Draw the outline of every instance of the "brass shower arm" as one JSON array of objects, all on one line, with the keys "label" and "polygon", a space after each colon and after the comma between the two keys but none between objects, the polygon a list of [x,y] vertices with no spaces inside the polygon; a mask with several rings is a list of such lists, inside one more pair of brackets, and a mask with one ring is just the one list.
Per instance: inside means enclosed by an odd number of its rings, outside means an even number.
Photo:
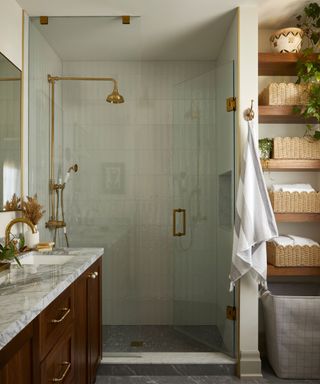
[{"label": "brass shower arm", "polygon": [[13,77],[9,77],[7,78],[0,78],[0,81],[19,81],[22,79],[20,78]]},{"label": "brass shower arm", "polygon": [[63,80],[70,81],[74,80],[93,81],[112,81],[114,84],[114,88],[118,89],[118,85],[117,81],[113,78],[109,77],[84,77],[64,76],[52,76],[48,74],[48,81],[49,83],[53,83],[57,81]]}]

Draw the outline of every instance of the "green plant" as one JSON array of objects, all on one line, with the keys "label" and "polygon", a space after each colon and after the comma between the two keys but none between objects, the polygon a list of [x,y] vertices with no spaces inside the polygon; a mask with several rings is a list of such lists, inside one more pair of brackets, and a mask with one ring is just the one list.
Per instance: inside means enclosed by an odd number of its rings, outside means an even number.
[{"label": "green plant", "polygon": [[[303,52],[297,63],[297,77],[298,75],[297,84],[303,83],[308,85],[306,92],[308,92],[308,100],[305,106],[295,106],[293,109],[294,112],[301,115],[306,119],[311,118],[316,119],[318,126],[320,122],[320,55],[314,53],[312,48],[306,48]],[[320,140],[320,132],[315,125],[308,124],[305,136],[311,137],[317,140]]]},{"label": "green plant", "polygon": [[17,256],[16,255],[16,249],[14,243],[11,241],[8,245],[4,245],[0,244],[0,260],[3,261],[8,261],[14,259],[21,268],[21,264]]},{"label": "green plant", "polygon": [[297,26],[303,30],[308,44],[308,48],[304,49],[297,63],[297,83],[309,84],[306,92],[308,92],[308,101],[306,105],[294,107],[294,112],[300,114],[306,119],[311,118],[316,119],[317,125],[308,124],[305,136],[318,140],[320,139],[319,122],[320,124],[320,54],[314,53],[320,42],[320,5],[316,1],[305,6],[303,10],[303,14],[297,16],[298,23]]},{"label": "green plant", "polygon": [[320,7],[318,3],[314,2],[305,6],[303,10],[303,14],[296,16],[298,22],[297,27],[302,29],[304,31],[304,35],[307,39],[308,46],[313,45],[311,46],[316,47],[320,41]]},{"label": "green plant", "polygon": [[266,159],[270,159],[272,153],[273,147],[273,140],[269,138],[262,138],[264,139],[259,139],[259,144],[260,158],[266,160]]}]

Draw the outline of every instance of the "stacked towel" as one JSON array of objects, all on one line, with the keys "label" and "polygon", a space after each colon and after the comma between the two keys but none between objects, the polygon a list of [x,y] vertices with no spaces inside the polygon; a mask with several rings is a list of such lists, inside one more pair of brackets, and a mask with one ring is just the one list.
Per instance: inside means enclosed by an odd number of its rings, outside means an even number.
[{"label": "stacked towel", "polygon": [[308,245],[306,246],[312,246],[314,245],[319,246],[319,243],[318,243],[311,239],[292,235],[282,235],[280,236],[275,238],[274,237],[272,241],[281,246],[293,246],[297,245],[302,246]]},{"label": "stacked towel", "polygon": [[314,188],[309,184],[275,184],[271,186],[271,191],[276,192],[315,192]]}]

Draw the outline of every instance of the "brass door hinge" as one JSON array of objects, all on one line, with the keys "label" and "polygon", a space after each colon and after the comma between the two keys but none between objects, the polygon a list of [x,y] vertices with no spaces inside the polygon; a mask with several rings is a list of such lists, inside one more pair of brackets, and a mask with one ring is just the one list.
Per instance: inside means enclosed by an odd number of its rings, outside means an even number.
[{"label": "brass door hinge", "polygon": [[236,319],[236,307],[231,306],[227,306],[226,309],[226,315],[227,319],[235,321]]},{"label": "brass door hinge", "polygon": [[48,16],[40,16],[40,24],[43,25],[48,25]]},{"label": "brass door hinge", "polygon": [[236,98],[234,97],[230,97],[226,99],[226,108],[227,112],[237,111],[236,110]]}]

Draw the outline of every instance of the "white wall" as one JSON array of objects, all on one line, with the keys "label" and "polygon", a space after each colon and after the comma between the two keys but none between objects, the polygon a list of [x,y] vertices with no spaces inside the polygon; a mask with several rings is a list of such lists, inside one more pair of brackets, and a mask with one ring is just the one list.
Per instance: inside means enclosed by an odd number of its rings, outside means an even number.
[{"label": "white wall", "polygon": [[[254,122],[256,131],[258,128],[258,24],[257,7],[248,5],[239,7],[239,25],[238,72],[238,94],[239,98],[238,109],[238,124],[239,128],[238,153],[238,162],[240,170],[240,163],[243,147],[247,137],[248,127],[247,122],[243,119],[243,114],[246,109],[250,107],[252,98],[254,101],[254,107],[255,117]],[[261,375],[261,370],[260,355],[258,349],[258,285],[248,273],[240,282],[239,301],[240,299],[239,323],[239,359],[240,357],[239,371],[240,377]]]},{"label": "white wall", "polygon": [[22,69],[22,10],[20,6],[13,0],[0,0],[0,52],[4,55],[20,69]]},{"label": "white wall", "polygon": [[[257,8],[254,6],[240,6],[221,49],[218,60],[218,64],[222,64],[235,59],[236,74],[235,72],[235,92],[237,99],[236,126],[236,144],[235,149],[236,171],[236,180],[238,179],[243,149],[246,140],[248,127],[246,122],[243,117],[243,113],[251,105],[251,99],[254,99],[255,123],[255,127],[257,130],[258,78],[258,29]],[[238,331],[237,335],[239,348],[237,352],[239,362],[238,373],[241,377],[250,376],[257,376],[261,375],[261,366],[258,348],[258,287],[256,282],[248,275],[243,277],[237,287],[238,325]],[[226,293],[221,300],[221,305],[225,302],[230,301]],[[231,264],[229,260],[222,269],[226,269]],[[224,235],[227,238],[229,234],[221,232],[218,236]],[[229,248],[228,252],[231,259],[231,252]],[[223,325],[223,318],[219,321]]]}]

